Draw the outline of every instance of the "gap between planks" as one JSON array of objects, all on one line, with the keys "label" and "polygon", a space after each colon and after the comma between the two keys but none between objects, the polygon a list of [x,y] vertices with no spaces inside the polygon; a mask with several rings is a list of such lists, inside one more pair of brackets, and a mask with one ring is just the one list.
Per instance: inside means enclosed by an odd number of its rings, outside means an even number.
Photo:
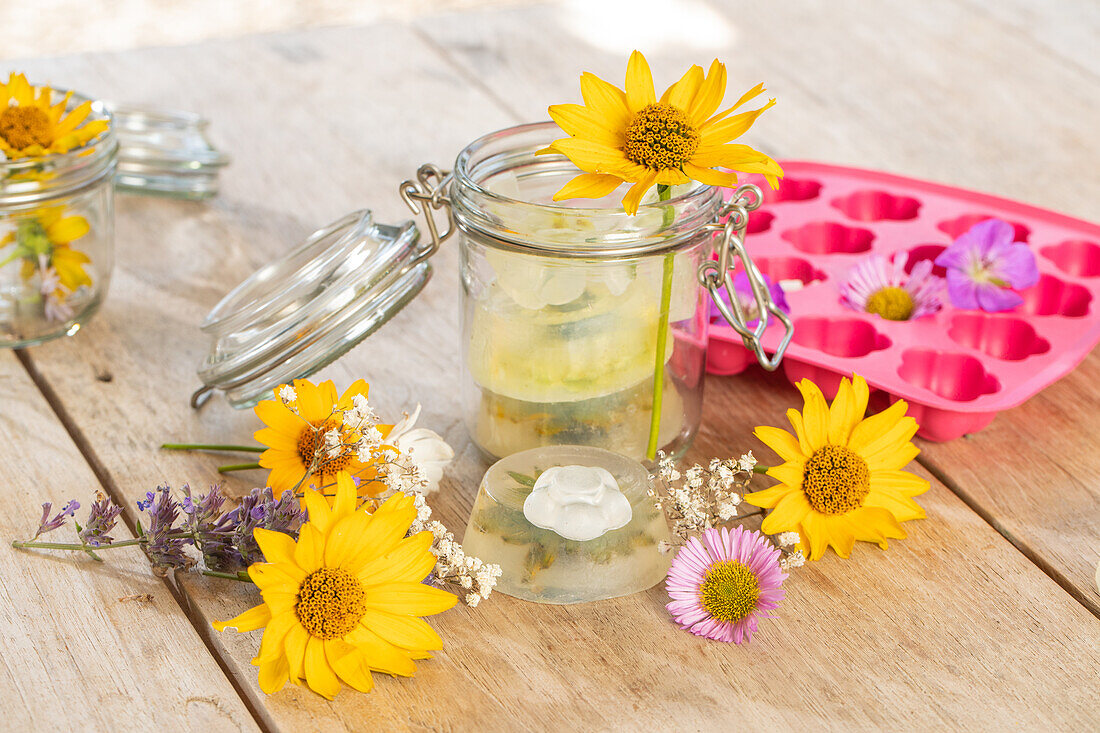
[{"label": "gap between planks", "polygon": [[[138,537],[136,524],[127,501],[118,489],[106,468],[62,404],[57,394],[36,367],[32,357],[23,349],[15,349],[14,353],[24,369],[70,437],[77,449],[112,502],[125,508],[120,517],[131,533]],[[267,733],[274,733],[279,729],[262,703],[251,694],[249,688],[238,679],[226,662],[220,648],[214,640],[212,627],[195,610],[186,594],[168,575],[161,580],[197,634],[260,729]]]},{"label": "gap between planks", "polygon": [[993,529],[1073,598],[1100,620],[1100,606],[1072,583],[1066,575],[1045,559],[1033,548],[1012,533],[992,516],[989,512],[952,478],[933,462],[921,455],[915,461],[923,467]]}]

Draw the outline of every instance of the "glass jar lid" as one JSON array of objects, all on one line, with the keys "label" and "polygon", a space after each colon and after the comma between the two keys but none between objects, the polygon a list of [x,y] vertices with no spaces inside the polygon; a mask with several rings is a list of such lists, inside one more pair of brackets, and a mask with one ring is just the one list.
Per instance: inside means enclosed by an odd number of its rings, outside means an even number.
[{"label": "glass jar lid", "polygon": [[293,251],[259,269],[227,294],[207,316],[200,328],[212,337],[211,350],[197,372],[204,385],[192,397],[192,405],[198,407],[214,389],[224,391],[231,405],[240,408],[252,406],[279,385],[310,375],[338,358],[376,330],[420,292],[430,276],[426,248],[419,245],[419,232],[411,220],[396,226],[375,223],[369,210],[361,209],[319,230]]},{"label": "glass jar lid", "polygon": [[115,127],[120,146],[115,184],[120,189],[140,193],[149,193],[192,199],[208,198],[217,192],[219,170],[229,163],[229,157],[215,148],[206,137],[207,120],[197,114],[129,106],[113,105],[112,109]]}]

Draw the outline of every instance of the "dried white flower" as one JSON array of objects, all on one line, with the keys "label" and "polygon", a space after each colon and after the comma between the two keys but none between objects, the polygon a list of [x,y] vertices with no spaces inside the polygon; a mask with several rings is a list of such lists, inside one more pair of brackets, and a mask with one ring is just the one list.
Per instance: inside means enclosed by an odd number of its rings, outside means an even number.
[{"label": "dried white flower", "polygon": [[425,493],[431,493],[437,490],[445,468],[454,457],[454,450],[436,433],[428,429],[413,427],[421,412],[419,403],[411,416],[406,413],[405,418],[393,427],[386,440],[404,454],[407,454],[420,470],[425,480],[421,490]]},{"label": "dried white flower", "polygon": [[323,434],[323,441],[322,450],[325,457],[330,458],[334,458],[340,456],[343,451],[343,446],[342,437],[340,432],[337,428],[332,428]]},{"label": "dried white flower", "polygon": [[741,456],[737,463],[737,466],[740,471],[752,473],[757,463],[756,459],[751,451],[750,451]]},{"label": "dried white flower", "polygon": [[288,385],[282,385],[278,391],[278,396],[281,402],[288,407],[297,400],[296,392],[292,386]]},{"label": "dried white flower", "polygon": [[782,532],[774,537],[781,547],[786,547],[794,545],[800,542],[800,535],[796,532]]}]

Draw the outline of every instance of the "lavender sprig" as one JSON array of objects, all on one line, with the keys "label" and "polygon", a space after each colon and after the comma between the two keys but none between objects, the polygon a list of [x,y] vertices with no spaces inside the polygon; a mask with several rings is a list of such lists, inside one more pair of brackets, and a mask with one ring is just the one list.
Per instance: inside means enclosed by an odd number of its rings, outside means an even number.
[{"label": "lavender sprig", "polygon": [[42,504],[42,516],[39,527],[33,539],[36,539],[43,534],[59,528],[65,524],[68,517],[74,516],[76,510],[80,508],[80,503],[74,500],[70,500],[61,510],[58,514],[51,519],[49,517],[52,507],[52,502],[46,502]]},{"label": "lavender sprig", "polygon": [[123,509],[99,492],[93,504],[85,527],[74,521],[79,543],[39,542],[37,537],[64,525],[81,505],[72,500],[51,520],[52,504],[46,502],[38,531],[30,541],[12,541],[13,547],[28,549],[52,549],[81,551],[100,561],[95,550],[139,545],[145,551],[155,572],[163,576],[170,570],[192,570],[200,563],[186,551],[187,546],[196,548],[202,559],[200,569],[203,574],[249,581],[245,568],[265,559],[252,534],[257,527],[285,533],[296,539],[307,517],[294,493],[287,490],[276,500],[270,488],[252,490],[236,508],[225,510],[226,496],[214,485],[207,494],[194,495],[188,485],[183,486],[178,501],[168,485],[161,485],[136,502],[138,510],[146,515],[146,527],[138,523],[138,537],[117,542],[109,535]]},{"label": "lavender sprig", "polygon": [[111,502],[103,493],[98,493],[96,500],[92,506],[86,526],[78,530],[78,535],[82,542],[90,547],[97,548],[112,544],[115,540],[108,533],[112,530],[123,508]]}]

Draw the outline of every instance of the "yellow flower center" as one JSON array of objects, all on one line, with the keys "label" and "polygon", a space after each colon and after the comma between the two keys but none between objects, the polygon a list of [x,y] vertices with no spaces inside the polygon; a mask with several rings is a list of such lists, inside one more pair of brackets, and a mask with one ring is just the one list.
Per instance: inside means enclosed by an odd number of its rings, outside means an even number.
[{"label": "yellow flower center", "polygon": [[826,445],[813,453],[805,465],[802,489],[811,507],[819,513],[832,514],[844,514],[861,506],[869,491],[870,472],[865,460],[853,451],[845,447],[836,445]]},{"label": "yellow flower center", "polygon": [[890,286],[881,289],[872,294],[867,301],[865,311],[875,313],[888,320],[899,321],[904,321],[910,318],[914,309],[914,302],[909,292],[902,288]]},{"label": "yellow flower center", "polygon": [[[331,429],[341,430],[341,423],[332,420],[321,422],[316,420],[309,425],[303,427],[297,443],[297,451],[303,465],[308,468],[313,462],[318,450],[324,443],[324,435]],[[352,456],[351,449],[344,448],[336,457],[322,457],[315,468],[315,473],[331,474],[347,469]]]},{"label": "yellow flower center", "polygon": [[299,588],[295,612],[300,623],[312,636],[326,640],[343,637],[355,629],[366,610],[362,584],[348,572],[338,568],[324,567],[307,576]]},{"label": "yellow flower center", "polygon": [[723,561],[715,563],[707,572],[700,588],[701,603],[713,618],[727,622],[733,622],[744,618],[755,610],[759,596],[759,583],[755,574],[745,565],[737,561]]},{"label": "yellow flower center", "polygon": [[700,135],[684,112],[669,104],[658,103],[647,106],[637,113],[627,129],[624,153],[632,162],[655,170],[678,169],[693,156],[699,145]]},{"label": "yellow flower center", "polygon": [[52,142],[51,127],[49,118],[44,110],[35,106],[9,106],[0,113],[0,135],[12,148],[20,150],[36,144],[47,148]]}]

